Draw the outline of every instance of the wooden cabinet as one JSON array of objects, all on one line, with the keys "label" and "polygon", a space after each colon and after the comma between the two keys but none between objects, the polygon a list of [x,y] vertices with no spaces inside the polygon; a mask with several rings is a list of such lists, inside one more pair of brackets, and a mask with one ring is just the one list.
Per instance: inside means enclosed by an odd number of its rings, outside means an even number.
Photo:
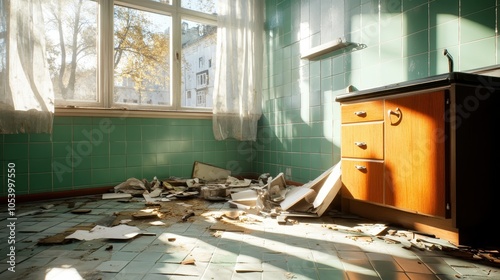
[{"label": "wooden cabinet", "polygon": [[376,101],[345,104],[341,104],[342,128],[342,147],[341,151],[342,163],[342,180],[345,187],[342,194],[346,197],[377,203],[417,213],[445,217],[449,211],[448,200],[445,182],[445,140],[439,138],[444,131],[445,94],[444,90],[430,93],[383,99]]},{"label": "wooden cabinet", "polygon": [[420,81],[405,83],[336,96],[336,100],[341,103],[342,124],[341,129],[342,207],[344,211],[370,218],[395,223],[413,229],[433,234],[457,244],[499,246],[500,238],[483,234],[497,220],[500,211],[497,206],[500,193],[496,180],[497,160],[494,151],[497,146],[495,132],[498,120],[497,111],[500,104],[500,78],[463,73],[450,73]]}]

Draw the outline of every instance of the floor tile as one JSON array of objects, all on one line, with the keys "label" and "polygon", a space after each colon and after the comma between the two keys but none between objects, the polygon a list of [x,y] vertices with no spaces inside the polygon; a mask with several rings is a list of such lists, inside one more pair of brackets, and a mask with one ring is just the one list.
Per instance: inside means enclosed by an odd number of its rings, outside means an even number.
[{"label": "floor tile", "polygon": [[[410,280],[409,276],[407,275],[406,274],[406,273],[398,271],[378,271],[378,273],[381,279],[386,280]],[[456,278],[455,280],[457,280]]]},{"label": "floor tile", "polygon": [[319,277],[316,269],[311,268],[295,267],[289,267],[289,271],[293,276],[292,280],[293,279],[308,280],[315,280],[319,279]]},{"label": "floor tile", "polygon": [[318,279],[323,280],[337,279],[340,280],[348,280],[348,277],[344,270],[340,269],[326,269],[320,268],[322,269],[318,269]]},{"label": "floor tile", "polygon": [[447,274],[452,275],[456,275],[457,271],[455,270],[445,262],[442,258],[432,257],[423,257],[425,258],[421,258],[421,259],[434,274],[438,274],[445,275]]},{"label": "floor tile", "polygon": [[353,272],[362,271],[362,272],[369,271],[374,271],[374,267],[368,259],[354,259],[352,260],[341,260],[344,266],[345,271]]},{"label": "floor tile", "polygon": [[214,263],[210,263],[205,270],[203,276],[202,274],[202,279],[231,279],[231,277],[234,271],[234,263],[233,265],[223,264]]},{"label": "floor tile", "polygon": [[134,259],[134,261],[148,262],[155,263],[162,257],[163,253],[155,252],[151,252],[146,251],[139,253]]},{"label": "floor tile", "polygon": [[412,273],[429,274],[433,274],[432,272],[422,261],[414,259],[408,259],[399,257],[395,257],[396,262],[399,264],[406,273]]},{"label": "floor tile", "polygon": [[136,273],[143,274],[148,272],[154,265],[154,263],[141,261],[131,261],[119,272],[122,273]]},{"label": "floor tile", "polygon": [[147,275],[145,274],[139,273],[121,272],[117,274],[116,274],[114,278],[112,279],[117,280],[133,280],[142,279]]},{"label": "floor tile", "polygon": [[407,271],[406,275],[410,278],[408,279],[415,280],[435,280],[439,279],[436,275],[432,274],[428,274],[414,273],[408,273]]},{"label": "floor tile", "polygon": [[375,270],[380,273],[383,272],[404,272],[401,266],[394,260],[374,260],[370,261]]},{"label": "floor tile", "polygon": [[[166,253],[162,254],[158,260],[155,262],[160,263],[180,263],[187,258],[190,254],[187,252],[176,252],[172,253]],[[196,260],[197,261],[203,261],[194,257],[192,258]]]},{"label": "floor tile", "polygon": [[349,280],[376,280],[380,279],[379,275],[373,271],[370,271],[366,270],[368,271],[346,271],[346,275],[347,274]]},{"label": "floor tile", "polygon": [[129,262],[127,261],[105,261],[98,266],[97,265],[96,270],[104,272],[115,272],[117,273],[121,271]]}]

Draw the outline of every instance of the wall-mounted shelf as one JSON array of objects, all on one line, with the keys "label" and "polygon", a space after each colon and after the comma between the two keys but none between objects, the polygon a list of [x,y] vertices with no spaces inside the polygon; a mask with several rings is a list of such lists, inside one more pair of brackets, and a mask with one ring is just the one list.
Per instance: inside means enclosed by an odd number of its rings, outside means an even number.
[{"label": "wall-mounted shelf", "polygon": [[301,55],[301,59],[307,59],[312,60],[317,59],[324,55],[335,51],[338,50],[346,48],[349,46],[354,45],[358,45],[351,42],[348,42],[344,41],[340,38],[337,39],[318,46],[312,48],[306,51]]}]

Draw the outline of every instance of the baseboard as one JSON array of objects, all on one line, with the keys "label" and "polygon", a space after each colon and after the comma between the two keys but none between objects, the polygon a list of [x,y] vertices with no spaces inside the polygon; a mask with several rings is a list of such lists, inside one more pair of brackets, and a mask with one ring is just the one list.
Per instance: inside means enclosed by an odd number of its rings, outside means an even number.
[{"label": "baseboard", "polygon": [[[100,194],[109,192],[110,189],[113,189],[113,186],[106,186],[108,187],[87,188],[83,189],[65,190],[66,191],[49,192],[30,194],[24,194],[22,195],[16,194],[15,199],[15,204],[30,202],[47,200],[52,199],[60,199],[80,196]],[[9,199],[6,195],[0,198],[0,204],[7,204]]]}]

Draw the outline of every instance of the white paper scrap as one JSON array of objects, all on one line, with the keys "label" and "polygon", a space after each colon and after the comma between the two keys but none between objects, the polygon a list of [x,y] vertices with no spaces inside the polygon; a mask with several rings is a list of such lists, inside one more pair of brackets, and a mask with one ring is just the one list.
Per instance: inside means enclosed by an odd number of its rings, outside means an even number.
[{"label": "white paper scrap", "polygon": [[67,236],[65,239],[73,239],[84,240],[89,241],[87,240],[102,239],[129,239],[134,237],[141,233],[141,230],[138,228],[122,224],[112,227],[107,227],[98,225],[93,228],[89,231],[83,230],[77,230],[72,234]]}]

